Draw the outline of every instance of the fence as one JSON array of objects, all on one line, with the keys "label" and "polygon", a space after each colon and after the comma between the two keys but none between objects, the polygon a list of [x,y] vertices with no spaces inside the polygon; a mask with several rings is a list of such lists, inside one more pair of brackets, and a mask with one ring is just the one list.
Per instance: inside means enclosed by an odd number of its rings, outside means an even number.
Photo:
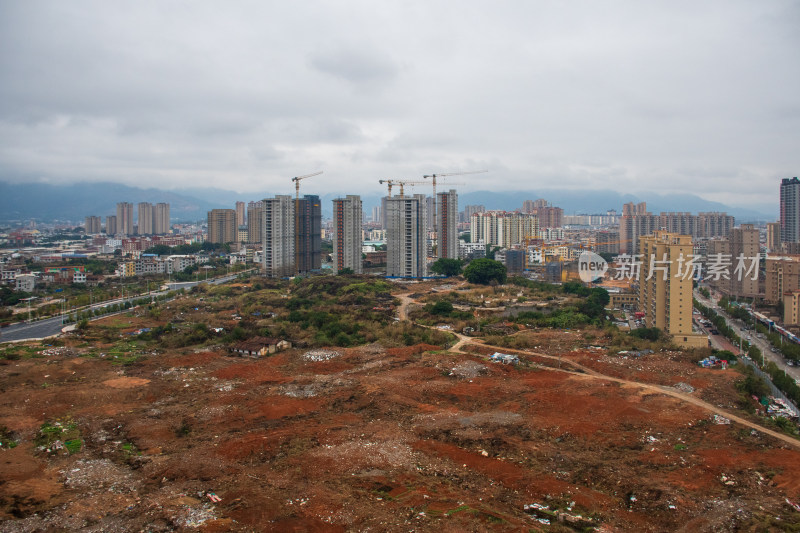
[{"label": "fence", "polygon": [[771,380],[771,376],[762,370],[751,360],[742,356],[737,358],[737,361],[741,362],[753,368],[756,375],[762,378],[769,387],[774,397],[782,399],[797,416],[800,417],[800,409],[775,386]]}]

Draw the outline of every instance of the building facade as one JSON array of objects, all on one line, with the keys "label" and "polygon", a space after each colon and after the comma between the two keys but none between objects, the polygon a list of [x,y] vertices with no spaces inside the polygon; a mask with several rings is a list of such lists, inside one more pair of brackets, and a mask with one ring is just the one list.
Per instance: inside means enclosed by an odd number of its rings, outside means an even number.
[{"label": "building facade", "polygon": [[263,199],[262,204],[262,265],[265,276],[279,278],[292,276],[296,273],[295,262],[295,200],[289,195],[278,195],[273,198]]},{"label": "building facade", "polygon": [[117,217],[114,215],[109,215],[106,218],[105,234],[110,235],[117,235]]},{"label": "building facade", "polygon": [[261,201],[251,202],[248,203],[247,214],[247,243],[252,244],[261,243],[263,239],[263,204]]},{"label": "building facade", "polygon": [[730,242],[731,260],[729,294],[735,297],[750,297],[754,298],[760,296],[759,285],[760,246],[759,239],[759,231],[751,224],[743,224],[739,227],[732,229],[728,238]]},{"label": "building facade", "polygon": [[137,203],[138,219],[138,229],[137,233],[140,235],[150,235],[154,234],[153,228],[154,218],[154,211],[152,203],[143,202]]},{"label": "building facade", "polygon": [[157,203],[154,209],[153,233],[157,235],[164,235],[170,232],[171,228],[170,217],[170,203]]},{"label": "building facade", "polygon": [[245,225],[246,221],[246,206],[245,202],[241,201],[237,201],[235,204],[237,224],[239,226]]},{"label": "building facade", "polygon": [[643,312],[646,326],[658,328],[671,337],[676,344],[687,347],[707,347],[707,336],[694,333],[692,327],[693,297],[692,293],[693,283],[691,270],[683,268],[686,260],[692,253],[692,236],[671,233],[658,230],[653,235],[641,237],[641,251],[643,255],[639,274],[638,305],[639,311]]},{"label": "building facade", "polygon": [[663,212],[658,215],[654,215],[646,210],[646,202],[636,204],[630,203],[623,205],[623,215],[620,219],[620,253],[635,255],[641,253],[639,241],[641,237],[653,234],[656,230],[660,230],[683,235],[688,235],[694,239],[708,238],[727,237],[734,226],[735,218],[723,212],[701,212],[696,215],[686,212]]},{"label": "building facade", "polygon": [[777,252],[781,247],[781,239],[780,222],[775,222],[773,223],[767,223],[766,228],[766,246],[767,252]]},{"label": "building facade", "polygon": [[800,290],[800,255],[786,255],[782,256],[767,257],[765,263],[765,290],[764,301],[770,304],[781,304],[785,293]]},{"label": "building facade", "polygon": [[474,242],[482,241],[487,244],[509,248],[515,245],[523,243],[528,240],[538,238],[540,231],[539,222],[536,215],[514,212],[494,211],[479,213],[474,213],[470,220],[470,240]]},{"label": "building facade", "polygon": [[305,195],[304,197],[295,200],[295,259],[296,273],[305,274],[321,270],[321,202],[319,196],[313,195]]},{"label": "building facade", "polygon": [[781,230],[780,237],[782,243],[795,242],[800,242],[800,179],[795,177],[791,179],[786,178],[781,181],[780,190],[780,224]]},{"label": "building facade", "polygon": [[457,259],[459,251],[458,248],[458,197],[456,191],[451,189],[450,191],[437,193],[438,210],[437,215],[438,220],[437,251],[436,258],[442,258]]},{"label": "building facade", "polygon": [[620,233],[617,231],[600,231],[595,234],[595,251],[599,254],[610,254],[615,256],[620,253]]},{"label": "building facade", "polygon": [[133,204],[128,202],[121,202],[117,204],[116,212],[117,211],[116,217],[117,229],[116,233],[126,236],[134,235],[133,212]]},{"label": "building facade", "polygon": [[425,196],[418,194],[413,196],[404,196],[384,197],[384,213],[386,221],[387,237],[387,275],[391,277],[412,278],[427,277],[426,207]]},{"label": "building facade", "polygon": [[660,221],[657,217],[646,211],[646,202],[637,204],[629,203],[623,205],[623,214],[620,220],[620,230],[619,228],[620,239],[619,246],[621,254],[625,254],[634,255],[640,253],[639,244],[641,237],[650,235],[659,228]]},{"label": "building facade", "polygon": [[470,223],[471,218],[472,214],[477,213],[482,213],[486,211],[485,206],[483,205],[466,205],[463,212],[462,222]]},{"label": "building facade", "polygon": [[208,242],[213,243],[225,243],[236,242],[237,237],[236,214],[234,209],[212,209],[208,214]]},{"label": "building facade", "polygon": [[101,233],[102,228],[101,226],[102,220],[100,216],[87,216],[85,219],[85,234],[97,234]]},{"label": "building facade", "polygon": [[508,276],[516,276],[524,274],[525,264],[525,259],[526,251],[519,249],[507,249],[505,250],[501,250],[496,253],[495,259],[505,266]]},{"label": "building facade", "polygon": [[347,267],[358,275],[363,272],[362,263],[362,220],[363,214],[361,197],[357,195],[349,195],[344,198],[333,199],[333,270],[336,275]]}]

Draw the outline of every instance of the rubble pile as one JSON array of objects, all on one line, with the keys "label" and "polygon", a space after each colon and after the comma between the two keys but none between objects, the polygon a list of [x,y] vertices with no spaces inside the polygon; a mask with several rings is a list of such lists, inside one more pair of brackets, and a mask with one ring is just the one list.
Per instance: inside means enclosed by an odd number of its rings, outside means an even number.
[{"label": "rubble pile", "polygon": [[309,361],[317,362],[326,361],[335,358],[340,357],[341,353],[331,350],[317,349],[315,350],[311,350],[303,354],[303,359]]}]

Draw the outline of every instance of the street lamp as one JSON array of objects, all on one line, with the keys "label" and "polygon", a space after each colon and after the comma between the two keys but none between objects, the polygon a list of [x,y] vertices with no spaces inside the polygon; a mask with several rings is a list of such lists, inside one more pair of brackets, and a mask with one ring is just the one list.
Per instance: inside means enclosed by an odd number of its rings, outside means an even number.
[{"label": "street lamp", "polygon": [[32,300],[38,298],[34,296],[24,299],[28,301],[28,321],[30,324],[31,320],[31,302]]}]

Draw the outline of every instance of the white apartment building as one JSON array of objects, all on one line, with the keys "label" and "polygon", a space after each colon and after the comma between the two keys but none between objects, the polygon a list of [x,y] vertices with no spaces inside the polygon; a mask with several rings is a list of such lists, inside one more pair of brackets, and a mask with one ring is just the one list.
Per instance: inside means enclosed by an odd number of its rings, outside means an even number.
[{"label": "white apartment building", "polygon": [[426,204],[424,195],[419,194],[411,196],[384,197],[387,235],[387,277],[416,278],[427,276]]},{"label": "white apartment building", "polygon": [[263,249],[262,254],[262,266],[266,277],[289,277],[295,275],[295,203],[293,197],[286,195],[277,195],[276,197],[262,200],[263,209],[262,240]]},{"label": "white apartment building", "polygon": [[362,220],[363,216],[362,203],[359,195],[347,195],[346,198],[338,198],[333,200],[333,265],[334,273],[338,274],[343,268],[349,268],[355,273],[362,273]]}]

